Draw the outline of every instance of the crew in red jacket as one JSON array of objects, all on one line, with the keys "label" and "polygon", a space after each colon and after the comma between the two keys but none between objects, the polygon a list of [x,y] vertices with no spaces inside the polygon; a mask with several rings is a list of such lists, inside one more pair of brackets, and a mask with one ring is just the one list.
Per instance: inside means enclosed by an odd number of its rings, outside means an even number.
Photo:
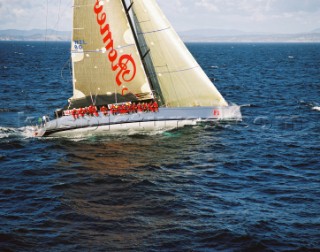
[{"label": "crew in red jacket", "polygon": [[77,110],[74,108],[71,113],[72,113],[73,118],[76,119],[78,118]]},{"label": "crew in red jacket", "polygon": [[102,115],[107,116],[108,115],[108,111],[107,107],[103,106],[100,108],[100,111],[104,114]]},{"label": "crew in red jacket", "polygon": [[159,111],[159,107],[157,102],[155,100],[153,103],[153,108],[154,112],[158,112]]}]

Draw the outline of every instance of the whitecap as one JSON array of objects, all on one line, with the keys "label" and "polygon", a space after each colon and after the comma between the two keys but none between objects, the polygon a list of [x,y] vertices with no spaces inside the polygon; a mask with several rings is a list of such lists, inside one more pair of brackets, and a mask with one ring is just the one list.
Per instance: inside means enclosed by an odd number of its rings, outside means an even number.
[{"label": "whitecap", "polygon": [[252,107],[252,104],[242,104],[244,105],[240,105],[240,107]]},{"label": "whitecap", "polygon": [[8,138],[9,136],[9,134],[6,134],[0,133],[0,139],[4,138]]},{"label": "whitecap", "polygon": [[11,128],[0,127],[0,139],[3,138],[7,138],[18,133],[17,129]]},{"label": "whitecap", "polygon": [[35,137],[35,133],[37,130],[36,126],[25,126],[27,127],[20,128],[18,129],[21,135],[25,138],[33,138]]},{"label": "whitecap", "polygon": [[315,110],[320,111],[320,106],[316,106],[311,109]]}]

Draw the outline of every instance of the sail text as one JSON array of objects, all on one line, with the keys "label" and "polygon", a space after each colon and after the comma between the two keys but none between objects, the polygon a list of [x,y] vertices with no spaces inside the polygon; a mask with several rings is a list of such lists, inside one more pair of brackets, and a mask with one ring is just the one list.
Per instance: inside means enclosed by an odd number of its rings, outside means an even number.
[{"label": "sail text", "polygon": [[107,14],[103,10],[103,5],[100,4],[101,0],[96,0],[96,3],[94,7],[94,11],[97,16],[96,20],[100,28],[100,33],[102,36],[106,51],[108,52],[108,60],[110,61],[112,69],[116,74],[116,82],[119,87],[125,82],[129,82],[133,80],[136,74],[136,64],[132,56],[127,54],[124,54],[119,57],[118,52],[114,47],[114,43],[111,30],[110,32],[110,25],[107,20]]}]

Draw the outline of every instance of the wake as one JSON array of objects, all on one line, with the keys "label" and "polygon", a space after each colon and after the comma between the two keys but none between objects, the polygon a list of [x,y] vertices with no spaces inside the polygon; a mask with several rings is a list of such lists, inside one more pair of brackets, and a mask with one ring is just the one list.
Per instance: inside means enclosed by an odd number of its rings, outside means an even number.
[{"label": "wake", "polygon": [[5,138],[6,138],[19,134],[18,130],[14,128],[10,128],[0,127],[0,139]]},{"label": "wake", "polygon": [[34,127],[32,126],[27,126],[25,127],[20,128],[4,127],[0,127],[0,139],[11,138],[15,137],[28,138],[34,137]]},{"label": "wake", "polygon": [[301,102],[300,100],[300,104],[307,107],[312,110],[320,111],[320,108],[319,103],[315,102],[307,102],[302,100]]}]

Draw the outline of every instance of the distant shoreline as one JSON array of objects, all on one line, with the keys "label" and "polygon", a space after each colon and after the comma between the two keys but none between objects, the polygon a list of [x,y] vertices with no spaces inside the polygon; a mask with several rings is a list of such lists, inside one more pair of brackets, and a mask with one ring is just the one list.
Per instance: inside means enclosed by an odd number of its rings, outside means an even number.
[{"label": "distant shoreline", "polygon": [[[182,31],[178,33],[182,40],[187,43],[320,43],[320,31],[315,31],[296,34],[252,34],[239,31],[235,31],[208,29],[210,30],[198,30]],[[66,42],[71,41],[72,35],[72,31],[40,30],[35,29],[33,30],[15,30],[11,29],[9,30],[0,30],[0,41],[7,41],[46,42]]]},{"label": "distant shoreline", "polygon": [[[286,41],[280,42],[260,41],[247,41],[249,42],[243,41],[238,41],[240,42],[234,41],[183,41],[184,43],[189,44],[320,44],[320,41],[316,41],[290,42]],[[9,42],[20,43],[37,43],[41,44],[48,43],[52,44],[55,43],[71,43],[70,41],[64,40],[53,41],[37,40],[0,40],[0,43],[6,43],[4,42],[11,43]]]}]

